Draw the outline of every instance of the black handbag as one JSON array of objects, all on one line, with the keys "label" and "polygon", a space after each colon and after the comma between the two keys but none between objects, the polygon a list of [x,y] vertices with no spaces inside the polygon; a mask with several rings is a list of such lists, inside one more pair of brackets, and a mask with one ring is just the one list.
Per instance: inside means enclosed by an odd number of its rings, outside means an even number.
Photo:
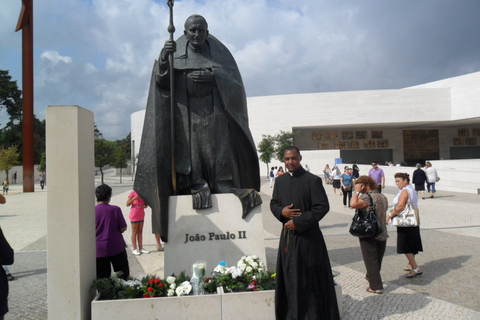
[{"label": "black handbag", "polygon": [[371,196],[367,193],[373,206],[364,211],[356,209],[354,217],[352,218],[352,222],[349,231],[352,235],[360,238],[375,237],[381,234],[382,228],[375,212],[376,207]]}]

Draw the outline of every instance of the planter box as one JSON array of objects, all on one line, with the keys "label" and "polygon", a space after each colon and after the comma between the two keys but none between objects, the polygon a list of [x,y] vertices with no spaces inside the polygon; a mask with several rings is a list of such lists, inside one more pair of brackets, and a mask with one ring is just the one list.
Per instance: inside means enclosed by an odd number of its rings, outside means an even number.
[{"label": "planter box", "polygon": [[170,319],[174,320],[187,319],[218,320],[222,319],[221,314],[221,295],[217,294],[207,294],[209,295],[195,296],[173,297],[149,298],[114,300],[104,300],[98,301],[98,295],[91,304],[92,310],[92,320],[119,319],[139,320],[158,319]]},{"label": "planter box", "polygon": [[275,320],[275,290],[266,290],[264,291],[254,291],[234,293],[226,293],[222,294],[222,319],[237,320],[252,319]]},{"label": "planter box", "polygon": [[[98,295],[92,302],[92,320],[117,319],[147,320],[152,319],[170,319],[174,320],[178,319],[215,320],[226,319],[230,320],[259,319],[266,320],[275,319],[275,291],[273,290],[251,292],[229,293],[223,293],[222,287],[218,289],[218,294],[210,294],[199,296],[171,297],[113,300],[98,300]],[[343,318],[342,287],[335,281],[335,287],[340,315]]]}]

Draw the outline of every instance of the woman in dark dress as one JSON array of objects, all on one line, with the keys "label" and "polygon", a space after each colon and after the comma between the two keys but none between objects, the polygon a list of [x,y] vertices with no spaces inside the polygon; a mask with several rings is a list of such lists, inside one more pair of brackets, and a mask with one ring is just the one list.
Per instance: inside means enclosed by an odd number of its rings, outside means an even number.
[{"label": "woman in dark dress", "polygon": [[[405,254],[405,255],[409,263],[409,265],[403,269],[410,272],[404,275],[407,278],[412,278],[422,274],[423,272],[418,265],[415,259],[415,255],[424,250],[423,249],[419,226],[414,227],[397,227],[397,254]],[[414,209],[418,209],[418,197],[414,189],[410,184],[409,174],[405,173],[396,173],[394,177],[397,186],[400,190],[393,200],[393,208],[386,218],[386,222],[388,225],[389,220],[404,210],[407,202],[411,203]]]},{"label": "woman in dark dress", "polygon": [[421,168],[421,164],[417,162],[416,167],[417,169],[413,172],[413,176],[412,181],[413,182],[415,186],[415,190],[418,196],[418,191],[422,191],[422,199],[425,199],[425,188],[426,176],[425,172]]}]

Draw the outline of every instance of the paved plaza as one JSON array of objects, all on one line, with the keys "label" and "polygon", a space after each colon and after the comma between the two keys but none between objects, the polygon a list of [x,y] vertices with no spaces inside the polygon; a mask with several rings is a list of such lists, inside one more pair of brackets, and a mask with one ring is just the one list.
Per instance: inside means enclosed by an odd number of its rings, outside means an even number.
[{"label": "paved plaza", "polygon": [[[423,275],[410,279],[403,278],[403,269],[407,264],[406,256],[396,254],[396,230],[388,226],[389,236],[382,271],[385,289],[383,295],[374,295],[366,292],[365,270],[358,241],[347,232],[354,211],[343,207],[341,196],[334,196],[331,185],[325,186],[330,200],[331,210],[320,224],[325,237],[336,279],[343,287],[344,320],[373,319],[480,319],[480,195],[446,192],[442,192],[440,182],[435,199],[419,200],[422,226],[421,230],[424,252],[417,255],[417,261],[423,270]],[[9,311],[4,319],[47,319],[46,290],[47,280],[46,246],[47,206],[47,188],[43,191],[37,184],[34,193],[22,193],[22,185],[11,185],[6,204],[0,206],[0,223],[7,239],[15,250],[15,264],[9,268],[16,279],[10,282]],[[136,257],[128,250],[132,276],[139,278],[154,273],[163,276],[163,252],[155,251],[154,237],[150,233],[150,221],[146,219],[144,234],[145,248],[153,252]],[[266,179],[262,181],[263,217],[267,263],[270,270],[275,268],[278,242],[281,226],[271,213],[268,206],[272,191]],[[124,176],[120,185],[119,178],[108,173],[104,181],[114,189],[112,203],[121,207],[127,219],[129,211],[125,203],[133,184],[131,176]],[[398,189],[393,186],[387,186],[384,192],[390,203]],[[130,246],[130,230],[126,230],[125,239]]]}]

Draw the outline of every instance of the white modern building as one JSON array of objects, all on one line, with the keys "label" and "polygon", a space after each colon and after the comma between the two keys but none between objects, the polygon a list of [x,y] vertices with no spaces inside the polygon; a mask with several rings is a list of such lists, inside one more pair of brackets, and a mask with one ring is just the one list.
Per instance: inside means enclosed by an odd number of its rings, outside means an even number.
[{"label": "white modern building", "polygon": [[[396,90],[375,90],[300,94],[254,97],[248,98],[249,125],[256,145],[262,140],[262,135],[277,135],[281,130],[299,132],[294,143],[303,153],[303,162],[323,168],[326,163],[333,163],[334,159],[341,158],[343,163],[351,163],[356,160],[361,164],[368,164],[372,161],[402,163],[413,166],[418,162],[423,163],[427,160],[480,159],[480,72],[479,72]],[[145,110],[131,114],[133,154],[138,154]]]}]

